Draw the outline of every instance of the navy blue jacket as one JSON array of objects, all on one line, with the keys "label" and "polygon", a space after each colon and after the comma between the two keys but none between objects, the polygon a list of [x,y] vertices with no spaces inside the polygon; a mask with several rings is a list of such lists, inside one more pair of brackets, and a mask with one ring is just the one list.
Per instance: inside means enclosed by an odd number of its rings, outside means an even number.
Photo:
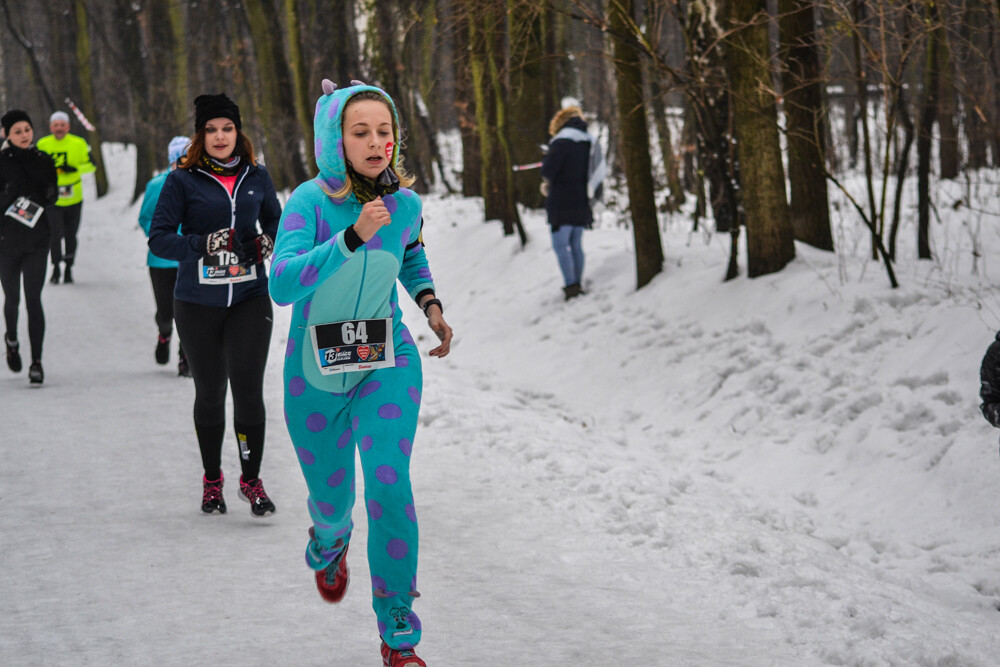
[{"label": "navy blue jacket", "polygon": [[588,172],[591,141],[575,140],[586,132],[586,124],[582,119],[575,117],[569,119],[563,127],[578,130],[574,139],[562,137],[567,134],[561,131],[550,142],[548,151],[543,160],[541,176],[549,181],[549,189],[545,204],[549,224],[554,231],[563,226],[590,226],[594,220],[587,193]]},{"label": "navy blue jacket", "polygon": [[173,170],[165,181],[152,219],[148,242],[149,249],[157,256],[178,261],[178,272],[174,295],[177,300],[205,305],[226,307],[268,292],[266,270],[263,264],[256,265],[257,280],[228,285],[205,285],[199,283],[198,261],[203,255],[207,234],[226,228],[235,229],[234,247],[252,248],[254,239],[260,234],[256,225],[273,240],[276,236],[281,212],[273,184],[264,166],[245,165],[237,177],[232,198],[224,185],[207,171],[199,167]]}]

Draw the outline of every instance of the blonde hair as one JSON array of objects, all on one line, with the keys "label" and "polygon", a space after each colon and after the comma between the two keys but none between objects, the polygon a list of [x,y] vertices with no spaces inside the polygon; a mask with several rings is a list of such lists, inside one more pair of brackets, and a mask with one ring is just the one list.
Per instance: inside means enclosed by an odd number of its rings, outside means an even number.
[{"label": "blonde hair", "polygon": [[[349,106],[356,101],[380,101],[389,109],[393,127],[394,135],[397,140],[396,149],[396,164],[387,166],[397,177],[401,187],[408,187],[414,183],[416,179],[405,170],[401,153],[401,149],[405,146],[402,129],[398,124],[392,106],[383,94],[370,90],[366,90],[350,97],[344,107],[341,118],[341,134],[343,134],[343,119]],[[349,173],[345,170],[344,185],[335,192],[331,192],[321,181],[321,187],[328,196],[335,199],[343,199],[350,195],[353,190],[353,183]],[[344,160],[346,168],[348,162],[345,154]]]}]

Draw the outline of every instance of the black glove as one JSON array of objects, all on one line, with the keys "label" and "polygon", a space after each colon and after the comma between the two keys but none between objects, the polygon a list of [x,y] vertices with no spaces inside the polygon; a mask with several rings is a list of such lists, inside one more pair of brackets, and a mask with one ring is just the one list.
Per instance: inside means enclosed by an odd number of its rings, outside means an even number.
[{"label": "black glove", "polygon": [[980,406],[984,417],[993,427],[1000,427],[1000,403],[984,403]]},{"label": "black glove", "polygon": [[212,256],[217,255],[224,251],[232,251],[232,230],[227,228],[213,232],[204,237],[205,240],[203,250],[203,254]]},{"label": "black glove", "polygon": [[64,165],[58,168],[61,172],[66,174],[70,173],[74,173],[78,171],[75,167],[68,165]]},{"label": "black glove", "polygon": [[259,264],[271,256],[274,245],[273,240],[267,234],[262,234],[254,238],[252,242],[243,244],[239,251],[240,263],[244,265]]}]

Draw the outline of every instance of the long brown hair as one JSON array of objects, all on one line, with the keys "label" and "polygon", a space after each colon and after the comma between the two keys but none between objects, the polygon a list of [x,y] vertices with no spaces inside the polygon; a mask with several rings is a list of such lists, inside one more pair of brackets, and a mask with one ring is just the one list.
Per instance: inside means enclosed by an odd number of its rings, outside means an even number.
[{"label": "long brown hair", "polygon": [[[182,159],[180,168],[189,169],[198,165],[205,152],[205,131],[204,126],[191,137],[186,155]],[[237,135],[237,141],[233,152],[247,159],[251,165],[257,166],[253,144],[247,135],[243,133],[241,129],[236,129]]]}]

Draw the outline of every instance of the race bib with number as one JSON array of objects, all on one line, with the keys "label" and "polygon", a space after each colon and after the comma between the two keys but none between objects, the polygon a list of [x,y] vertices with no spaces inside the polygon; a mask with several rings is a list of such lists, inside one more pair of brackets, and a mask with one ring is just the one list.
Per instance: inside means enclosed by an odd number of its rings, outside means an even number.
[{"label": "race bib with number", "polygon": [[44,212],[44,207],[26,197],[20,197],[7,208],[5,215],[24,225],[30,228],[34,227],[41,216]]},{"label": "race bib with number", "polygon": [[352,320],[309,326],[312,345],[320,372],[325,375],[330,375],[353,371],[362,371],[395,366],[395,361],[392,334],[392,317],[383,319]]},{"label": "race bib with number", "polygon": [[198,266],[200,284],[213,285],[226,285],[256,280],[256,265],[247,266],[239,264],[239,257],[234,253],[223,251],[216,255],[200,258]]}]

